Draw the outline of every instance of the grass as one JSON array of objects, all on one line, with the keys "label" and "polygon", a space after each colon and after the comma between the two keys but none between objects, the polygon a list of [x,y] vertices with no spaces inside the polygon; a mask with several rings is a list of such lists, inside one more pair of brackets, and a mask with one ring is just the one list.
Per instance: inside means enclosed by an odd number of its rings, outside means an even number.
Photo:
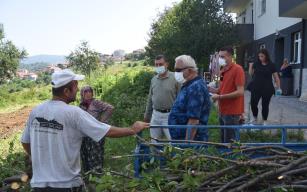
[{"label": "grass", "polygon": [[[142,62],[133,62],[133,65],[126,63],[109,66],[107,70],[98,70],[92,73],[91,77],[87,77],[85,81],[81,81],[79,87],[88,84],[93,86],[96,91],[101,88],[96,97],[107,101],[115,106],[116,110],[111,121],[115,126],[125,127],[130,125],[136,120],[142,120],[146,98],[149,87],[149,82],[152,76],[152,68],[142,66]],[[5,89],[0,92],[0,112],[5,113],[17,110],[25,106],[33,106],[51,97],[50,91],[51,87],[49,86],[44,86],[38,87],[25,88],[20,91],[9,93]],[[4,178],[15,174],[14,168],[21,171],[25,169],[24,162],[24,153],[20,143],[20,137],[21,133],[17,133],[6,139],[0,139],[0,155],[1,159],[0,164],[0,182]],[[106,166],[119,171],[124,168],[132,162],[132,159],[124,159],[116,161],[109,158],[107,158],[115,155],[132,154],[133,150],[135,147],[135,138],[131,137],[130,138],[110,139],[106,139],[105,150],[106,159],[105,164]],[[80,97],[79,93],[77,100],[73,105],[78,105]]]},{"label": "grass", "polygon": [[24,160],[24,155],[22,147],[20,143],[20,140],[21,132],[18,132],[6,139],[0,139],[0,182],[3,178],[14,175],[18,173],[18,171],[22,171],[25,169]]},{"label": "grass", "polygon": [[0,113],[6,113],[10,112],[15,111],[26,106],[32,106],[36,105],[41,102],[50,98],[51,96],[51,92],[50,94],[51,87],[49,86],[43,86],[39,87],[27,88],[22,91],[20,91],[12,93],[5,92],[5,90],[1,90],[0,93]]},{"label": "grass", "polygon": [[[87,84],[92,85],[97,93],[97,97],[114,105],[116,110],[110,122],[114,125],[122,127],[130,126],[136,120],[141,120],[144,112],[149,83],[152,73],[152,68],[144,66],[142,61],[138,62],[125,62],[111,66],[106,70],[98,70],[92,73],[91,77],[87,77],[85,81],[80,82],[79,88]],[[129,157],[113,159],[114,156],[129,155],[133,154],[136,144],[136,139],[133,137],[128,137],[124,138],[114,139],[107,138],[105,145],[105,168],[117,171],[128,171],[130,174],[133,167],[133,158]],[[0,181],[4,178],[15,174],[16,170],[25,170],[24,159],[24,153],[20,143],[20,139],[21,133],[19,132],[6,139],[0,139]],[[22,91],[9,94],[0,91],[0,113],[14,111],[26,106],[33,106],[51,97],[50,90],[50,86],[44,86],[40,87],[28,88]],[[242,142],[253,140],[262,142],[268,139],[272,141],[278,141],[278,136],[274,137],[262,132],[243,132],[241,135]],[[209,129],[209,140],[215,142],[219,142],[220,137],[220,133],[219,129]],[[218,117],[216,108],[213,107],[210,114],[209,121],[209,125],[218,125]],[[294,132],[288,134],[289,139],[301,141],[302,137],[301,133]],[[78,93],[78,100],[73,104],[77,105],[80,97]],[[147,131],[144,134],[147,138],[149,134]]]}]

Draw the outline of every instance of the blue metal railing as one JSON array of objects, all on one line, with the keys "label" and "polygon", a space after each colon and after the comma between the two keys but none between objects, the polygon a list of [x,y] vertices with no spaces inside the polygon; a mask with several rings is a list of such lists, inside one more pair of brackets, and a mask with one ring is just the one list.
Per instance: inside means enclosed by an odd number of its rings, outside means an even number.
[{"label": "blue metal railing", "polygon": [[302,130],[306,129],[307,132],[307,125],[196,125],[198,126],[192,125],[171,125],[165,126],[157,125],[153,125],[149,127],[152,128],[160,128],[179,129],[187,129],[188,131],[188,138],[190,138],[191,131],[193,128],[198,129],[234,129],[235,133],[235,140],[239,141],[240,139],[240,130],[256,130],[254,129],[261,130],[270,130],[274,129],[281,130],[281,142],[282,144],[286,144],[287,136],[287,130],[291,130],[296,129]]},{"label": "blue metal railing", "polygon": [[[247,143],[241,143],[242,145],[253,146],[261,146],[272,145],[283,146],[295,151],[307,151],[307,141],[301,142],[287,142],[287,130],[307,130],[307,125],[265,125],[267,126],[261,125],[222,125],[224,126],[218,125],[173,125],[163,126],[157,125],[153,125],[149,127],[153,129],[158,128],[181,129],[187,129],[188,138],[190,138],[191,131],[193,128],[198,129],[234,129],[235,133],[235,140],[240,142],[240,130],[281,130],[281,138],[280,142],[269,142]],[[138,156],[144,154],[148,153],[147,146],[142,143],[143,142],[138,141],[135,151],[135,160],[134,162],[135,176],[139,178],[140,165],[143,160]],[[206,144],[201,144],[193,143],[188,141],[182,142],[177,142],[179,141],[173,142],[167,142],[173,146],[182,147],[199,147],[206,146]],[[221,148],[219,151],[224,152],[231,149],[225,149]],[[163,148],[163,144],[161,147]]]}]

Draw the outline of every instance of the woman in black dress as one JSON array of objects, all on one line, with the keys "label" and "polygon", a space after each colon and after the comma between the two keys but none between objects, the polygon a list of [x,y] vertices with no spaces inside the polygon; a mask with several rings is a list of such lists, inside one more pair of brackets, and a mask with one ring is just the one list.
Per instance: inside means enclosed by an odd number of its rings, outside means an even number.
[{"label": "woman in black dress", "polygon": [[263,125],[267,125],[267,121],[269,112],[269,106],[272,95],[275,93],[275,89],[273,84],[272,77],[273,77],[276,86],[276,93],[281,94],[280,81],[275,65],[271,60],[268,51],[265,49],[261,49],[258,53],[258,58],[256,62],[250,63],[249,70],[249,74],[253,77],[252,84],[250,88],[251,94],[251,106],[253,117],[250,123],[257,123],[258,119],[258,104],[261,98],[262,100],[262,113]]}]

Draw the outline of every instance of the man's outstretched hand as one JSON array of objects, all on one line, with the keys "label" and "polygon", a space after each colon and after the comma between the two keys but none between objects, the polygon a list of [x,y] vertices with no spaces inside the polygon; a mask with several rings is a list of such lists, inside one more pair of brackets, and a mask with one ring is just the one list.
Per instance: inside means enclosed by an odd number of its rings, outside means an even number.
[{"label": "man's outstretched hand", "polygon": [[147,128],[149,128],[150,124],[145,122],[137,121],[132,125],[132,129],[135,133],[136,134]]}]

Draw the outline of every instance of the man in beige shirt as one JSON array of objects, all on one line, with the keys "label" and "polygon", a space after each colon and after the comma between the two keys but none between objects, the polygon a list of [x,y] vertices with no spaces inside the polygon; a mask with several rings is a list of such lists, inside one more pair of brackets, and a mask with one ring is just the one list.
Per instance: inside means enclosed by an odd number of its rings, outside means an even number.
[{"label": "man in beige shirt", "polygon": [[[168,125],[168,118],[169,114],[177,95],[180,90],[180,85],[175,79],[173,72],[168,71],[168,63],[164,55],[158,55],[155,60],[155,68],[157,75],[152,78],[149,93],[146,110],[144,116],[144,122],[150,122],[151,125]],[[167,139],[171,139],[171,137],[168,128],[150,128],[150,134],[152,138],[160,139],[165,135]]]}]

